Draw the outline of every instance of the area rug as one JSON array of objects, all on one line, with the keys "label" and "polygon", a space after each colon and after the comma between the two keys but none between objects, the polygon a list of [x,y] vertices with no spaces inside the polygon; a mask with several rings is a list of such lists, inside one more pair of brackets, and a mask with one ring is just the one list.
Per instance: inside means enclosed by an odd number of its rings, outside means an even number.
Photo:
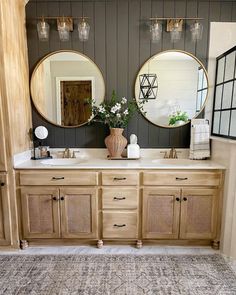
[{"label": "area rug", "polygon": [[236,295],[236,278],[234,272],[223,258],[219,255],[0,255],[0,294],[15,295],[15,294],[52,295],[67,295],[71,294],[96,295],[134,295],[145,294],[152,295],[156,294],[161,295]]}]

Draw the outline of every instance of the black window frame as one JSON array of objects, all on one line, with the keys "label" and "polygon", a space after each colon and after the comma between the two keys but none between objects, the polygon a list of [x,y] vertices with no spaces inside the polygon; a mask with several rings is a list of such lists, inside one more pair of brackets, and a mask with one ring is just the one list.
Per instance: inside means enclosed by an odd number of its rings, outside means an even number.
[{"label": "black window frame", "polygon": [[[216,73],[215,77],[214,94],[213,107],[212,114],[212,118],[211,135],[214,136],[219,137],[236,140],[236,135],[234,136],[230,135],[230,131],[232,115],[232,111],[236,111],[236,106],[234,107],[233,108],[233,103],[234,93],[236,86],[236,46],[233,47],[216,58]],[[233,78],[225,81],[226,65],[226,58],[230,53],[234,52],[234,61]],[[222,108],[223,106],[224,88],[226,83],[231,83],[232,81],[232,89],[231,94],[230,107],[228,108]],[[229,121],[227,129],[227,135],[225,134],[220,134],[221,126],[221,122],[222,112],[225,112],[223,111],[228,111],[230,112],[229,117]],[[223,62],[224,62],[223,67],[223,78],[222,82],[218,83],[217,82],[219,65],[219,61],[221,60],[224,59]],[[220,108],[216,108],[216,99],[217,87],[222,85],[222,91],[221,95]],[[214,127],[215,113],[219,113],[219,120],[218,133],[214,132]]]}]

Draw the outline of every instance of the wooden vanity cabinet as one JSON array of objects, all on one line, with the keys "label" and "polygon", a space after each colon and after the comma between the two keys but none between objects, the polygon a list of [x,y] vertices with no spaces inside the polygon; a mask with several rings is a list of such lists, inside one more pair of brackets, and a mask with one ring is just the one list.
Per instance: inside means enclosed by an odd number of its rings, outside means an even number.
[{"label": "wooden vanity cabinet", "polygon": [[180,239],[203,239],[212,240],[216,238],[217,224],[218,207],[219,199],[219,194],[217,189],[211,188],[183,188],[181,195],[181,202],[180,225],[180,231],[179,235]]},{"label": "wooden vanity cabinet", "polygon": [[24,238],[76,238],[96,238],[97,234],[97,210],[96,189],[92,188],[80,188],[68,187],[64,188],[54,187],[23,187],[21,191],[23,234]]},{"label": "wooden vanity cabinet", "polygon": [[0,246],[6,246],[11,244],[10,227],[10,220],[9,203],[9,199],[7,185],[8,185],[7,176],[5,173],[0,173]]},{"label": "wooden vanity cabinet", "polygon": [[102,180],[102,239],[106,240],[117,239],[127,239],[134,240],[138,239],[138,232],[139,216],[138,212],[139,204],[139,192],[138,188],[139,182],[139,173],[136,171],[112,171],[108,172],[101,172]]},{"label": "wooden vanity cabinet", "polygon": [[211,240],[216,237],[216,230],[218,206],[217,189],[203,188],[204,189],[193,188],[186,189],[174,188],[161,188],[144,189],[143,194],[143,238],[158,239],[184,239],[188,240],[195,239],[204,239]]},{"label": "wooden vanity cabinet", "polygon": [[142,200],[143,204],[142,211],[142,239],[168,240],[204,241],[213,242],[214,247],[217,248],[219,243],[220,233],[222,194],[223,172],[218,170],[209,170],[199,171],[201,170],[187,171],[182,170],[170,171],[147,171],[143,172],[143,185]]},{"label": "wooden vanity cabinet", "polygon": [[81,172],[59,171],[42,171],[34,172],[24,171],[20,173],[21,195],[22,235],[24,239],[97,239],[98,231],[98,213],[97,186],[97,172]]},{"label": "wooden vanity cabinet", "polygon": [[[19,172],[19,181],[21,193],[22,238],[30,241],[51,239],[51,243],[58,243],[59,239],[62,244],[67,241],[78,243],[80,239],[88,242],[97,240],[99,248],[106,242],[136,242],[137,247],[142,247],[142,241],[153,243],[162,243],[184,245],[188,244],[209,245],[212,241],[215,248],[219,246],[220,232],[223,174],[222,170],[186,170],[182,169],[176,170],[128,170],[62,170],[33,171],[25,170]],[[0,235],[2,230],[0,225]]]},{"label": "wooden vanity cabinet", "polygon": [[142,237],[146,239],[177,239],[179,234],[179,229],[180,199],[180,189],[176,188],[143,188],[143,208],[142,221],[143,219],[142,228]]},{"label": "wooden vanity cabinet", "polygon": [[29,238],[60,238],[60,218],[59,195],[59,188],[37,187],[26,187],[21,189],[22,220],[23,230],[23,235],[24,239]]}]

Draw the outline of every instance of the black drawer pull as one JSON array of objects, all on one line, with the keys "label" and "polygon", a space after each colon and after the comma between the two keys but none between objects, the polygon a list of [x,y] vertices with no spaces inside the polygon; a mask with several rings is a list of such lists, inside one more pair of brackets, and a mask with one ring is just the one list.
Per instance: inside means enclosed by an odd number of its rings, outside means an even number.
[{"label": "black drawer pull", "polygon": [[5,186],[5,183],[3,182],[1,182],[0,186],[1,184],[1,187]]},{"label": "black drawer pull", "polygon": [[117,200],[125,200],[127,198],[125,197],[115,197],[112,199]]},{"label": "black drawer pull", "polygon": [[180,178],[182,177],[176,177],[177,182],[178,181],[187,180],[189,179],[186,177]]},{"label": "black drawer pull", "polygon": [[187,198],[185,197],[184,196],[183,201],[187,201]]},{"label": "black drawer pull", "polygon": [[61,180],[65,179],[65,177],[52,177],[52,180]]},{"label": "black drawer pull", "polygon": [[64,201],[64,197],[63,196],[59,199],[62,201]]},{"label": "black drawer pull", "polygon": [[126,180],[126,177],[114,177],[114,179],[113,177],[114,181]]},{"label": "black drawer pull", "polygon": [[176,201],[178,201],[179,203],[180,199],[179,197],[178,197],[176,197]]},{"label": "black drawer pull", "polygon": [[52,199],[55,201],[56,201],[60,200],[58,198],[54,196]]},{"label": "black drawer pull", "polygon": [[114,227],[120,227],[118,228],[122,227],[125,227],[127,225],[125,224],[114,224]]}]

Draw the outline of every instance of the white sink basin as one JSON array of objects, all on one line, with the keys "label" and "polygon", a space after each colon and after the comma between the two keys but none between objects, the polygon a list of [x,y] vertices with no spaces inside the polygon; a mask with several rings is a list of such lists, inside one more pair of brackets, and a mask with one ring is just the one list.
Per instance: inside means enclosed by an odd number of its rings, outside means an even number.
[{"label": "white sink basin", "polygon": [[45,165],[58,166],[67,166],[76,165],[82,162],[81,161],[81,160],[74,158],[73,159],[67,158],[69,159],[65,158],[56,158],[54,159],[46,159],[42,161],[41,160],[41,164]]}]

